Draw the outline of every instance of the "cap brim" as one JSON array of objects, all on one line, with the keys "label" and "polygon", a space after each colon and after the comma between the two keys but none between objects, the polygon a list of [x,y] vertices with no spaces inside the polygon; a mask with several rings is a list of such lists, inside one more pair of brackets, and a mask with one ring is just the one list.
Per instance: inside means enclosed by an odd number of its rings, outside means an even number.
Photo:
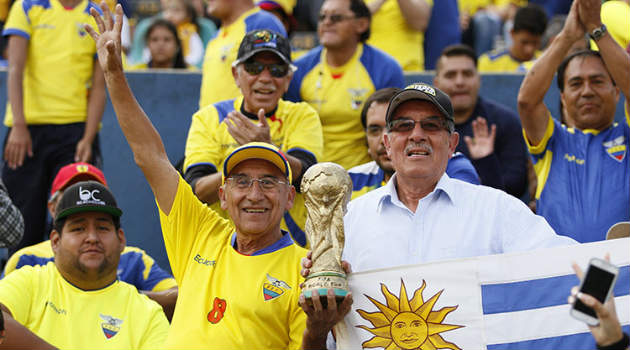
[{"label": "cap brim", "polygon": [[78,172],[58,186],[58,190],[51,191],[51,195],[52,195],[56,192],[69,186],[69,183],[73,182],[79,182],[79,181],[74,181],[78,178],[82,178],[81,179],[80,181],[85,181],[93,180],[103,184],[106,184],[105,179],[91,172],[87,171],[85,172]]},{"label": "cap brim", "polygon": [[281,153],[271,148],[260,145],[251,145],[239,148],[229,155],[224,162],[222,183],[225,183],[225,179],[236,166],[245,160],[254,159],[260,159],[268,161],[275,165],[290,181],[291,177],[291,171],[287,160]]},{"label": "cap brim", "polygon": [[88,212],[103,212],[119,218],[122,214],[122,210],[118,208],[110,206],[100,205],[87,205],[85,206],[81,206],[77,207],[69,208],[60,212],[54,220],[58,220],[64,218],[77,213]]},{"label": "cap brim", "polygon": [[390,105],[387,112],[387,122],[391,121],[392,115],[399,106],[404,103],[408,101],[415,100],[422,100],[430,102],[437,107],[444,116],[446,118],[450,120],[452,118],[446,110],[441,106],[437,100],[428,94],[414,89],[407,89],[400,92],[394,96]]},{"label": "cap brim", "polygon": [[292,65],[291,60],[278,51],[268,47],[260,47],[262,48],[258,48],[251,51],[234,61],[234,65],[237,65],[247,60],[256,54],[262,52],[269,52],[273,53],[278,56],[281,60],[287,64]]},{"label": "cap brim", "polygon": [[612,225],[608,231],[606,236],[606,240],[621,238],[630,237],[630,222],[619,222],[613,225]]}]

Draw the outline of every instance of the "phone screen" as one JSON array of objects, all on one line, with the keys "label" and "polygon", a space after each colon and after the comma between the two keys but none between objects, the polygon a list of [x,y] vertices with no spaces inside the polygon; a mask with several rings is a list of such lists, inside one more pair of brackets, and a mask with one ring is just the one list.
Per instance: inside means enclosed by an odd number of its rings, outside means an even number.
[{"label": "phone screen", "polygon": [[[582,287],[580,291],[586,294],[588,294],[594,297],[603,303],[608,293],[608,292],[615,275],[591,264]],[[575,309],[589,315],[594,318],[598,318],[597,317],[593,309],[587,306],[577,299],[574,305],[574,309]]]}]

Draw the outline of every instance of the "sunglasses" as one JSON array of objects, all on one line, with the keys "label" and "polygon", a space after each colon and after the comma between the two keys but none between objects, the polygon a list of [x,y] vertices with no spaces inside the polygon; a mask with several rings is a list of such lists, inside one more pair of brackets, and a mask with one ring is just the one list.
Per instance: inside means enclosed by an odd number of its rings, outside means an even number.
[{"label": "sunglasses", "polygon": [[328,18],[330,19],[331,23],[335,24],[343,21],[346,20],[356,18],[353,16],[348,16],[340,14],[335,14],[327,15],[322,13],[318,15],[318,20],[319,22],[323,22]]},{"label": "sunglasses", "polygon": [[443,130],[449,130],[446,120],[442,118],[438,117],[432,117],[418,121],[410,119],[404,118],[393,120],[389,123],[388,128],[390,132],[409,132],[414,129],[416,124],[420,124],[420,126],[424,131],[429,132],[435,132]]},{"label": "sunglasses", "polygon": [[247,61],[243,64],[245,71],[251,75],[257,75],[263,72],[264,69],[267,68],[271,75],[276,78],[280,78],[284,77],[288,74],[290,70],[290,66],[285,63],[275,63],[267,64],[251,60],[253,61]]}]

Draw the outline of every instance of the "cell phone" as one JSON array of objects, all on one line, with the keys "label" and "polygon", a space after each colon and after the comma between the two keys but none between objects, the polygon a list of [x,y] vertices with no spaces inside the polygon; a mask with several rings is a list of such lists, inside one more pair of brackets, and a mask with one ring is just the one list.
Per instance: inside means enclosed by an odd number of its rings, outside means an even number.
[{"label": "cell phone", "polygon": [[[585,294],[589,294],[598,300],[603,304],[609,298],[618,275],[619,269],[614,265],[602,259],[596,258],[592,258],[589,263],[585,276],[580,285],[579,291]],[[598,325],[599,321],[594,310],[586,305],[577,298],[570,311],[571,316],[592,326]]]}]

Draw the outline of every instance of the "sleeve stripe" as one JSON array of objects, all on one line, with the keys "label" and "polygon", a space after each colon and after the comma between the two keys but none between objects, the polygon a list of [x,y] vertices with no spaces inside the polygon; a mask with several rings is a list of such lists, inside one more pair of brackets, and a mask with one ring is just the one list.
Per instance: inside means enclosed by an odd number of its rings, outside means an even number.
[{"label": "sleeve stripe", "polygon": [[206,165],[211,167],[215,169],[215,171],[217,171],[217,167],[213,164],[208,162],[197,162],[199,163],[194,163],[190,165],[185,169],[184,173],[185,173],[190,169],[193,167],[201,165]]},{"label": "sleeve stripe", "polygon": [[285,152],[289,154],[293,151],[298,151],[310,154],[315,160],[317,163],[317,158],[314,153],[310,151],[303,148],[297,147],[295,147],[290,149]]},{"label": "sleeve stripe", "polygon": [[16,35],[21,36],[29,40],[30,40],[30,35],[24,31],[18,29],[12,28],[7,28],[9,29],[5,29],[2,34],[5,36]]}]

